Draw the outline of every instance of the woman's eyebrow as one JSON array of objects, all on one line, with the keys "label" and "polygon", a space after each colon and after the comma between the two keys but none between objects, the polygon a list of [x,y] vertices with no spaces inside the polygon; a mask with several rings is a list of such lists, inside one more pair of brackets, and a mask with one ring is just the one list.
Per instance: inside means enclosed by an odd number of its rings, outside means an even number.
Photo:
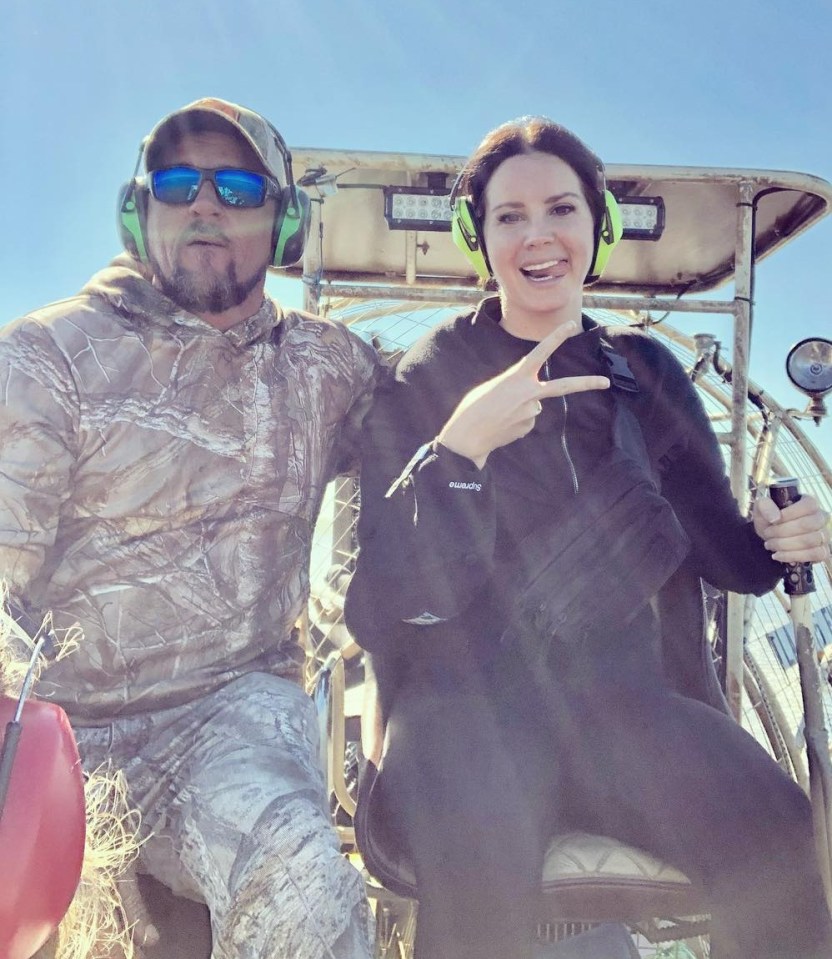
[{"label": "woman's eyebrow", "polygon": [[[546,204],[557,202],[566,198],[579,198],[579,194],[571,191],[567,191],[549,197],[542,201]],[[526,204],[521,201],[506,201],[493,207],[492,210],[496,211],[503,208],[522,208]]]}]

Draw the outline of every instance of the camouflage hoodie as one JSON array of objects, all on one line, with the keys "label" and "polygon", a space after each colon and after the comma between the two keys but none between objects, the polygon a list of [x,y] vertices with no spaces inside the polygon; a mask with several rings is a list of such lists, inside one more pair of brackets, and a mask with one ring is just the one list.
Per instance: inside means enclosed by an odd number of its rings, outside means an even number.
[{"label": "camouflage hoodie", "polygon": [[85,634],[80,649],[47,670],[38,691],[65,706],[73,717],[107,718],[182,703],[254,669],[297,678],[302,655],[292,631],[306,600],[311,533],[326,482],[341,469],[378,372],[372,350],[341,325],[280,307],[268,298],[254,317],[223,333],[177,307],[138,273],[135,261],[121,257],[92,280],[77,297],[53,304],[0,330],[0,437],[0,569],[16,602],[36,614],[51,609],[57,628],[79,622]]}]

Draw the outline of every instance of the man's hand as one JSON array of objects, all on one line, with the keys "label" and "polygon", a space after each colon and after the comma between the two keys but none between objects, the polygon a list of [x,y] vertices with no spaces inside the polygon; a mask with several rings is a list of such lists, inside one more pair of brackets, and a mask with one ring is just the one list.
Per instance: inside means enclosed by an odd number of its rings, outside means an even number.
[{"label": "man's hand", "polygon": [[576,331],[576,326],[572,322],[559,326],[533,348],[529,354],[503,372],[470,390],[460,402],[436,439],[451,451],[469,458],[481,469],[494,449],[508,444],[530,432],[546,398],[593,390],[607,389],[611,383],[607,377],[591,375],[540,381],[539,374],[546,361],[563,342]]}]

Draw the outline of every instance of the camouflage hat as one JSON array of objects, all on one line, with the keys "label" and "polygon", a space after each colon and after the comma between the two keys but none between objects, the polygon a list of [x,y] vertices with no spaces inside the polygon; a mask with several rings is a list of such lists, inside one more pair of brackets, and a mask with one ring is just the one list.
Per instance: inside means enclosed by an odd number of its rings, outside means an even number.
[{"label": "camouflage hat", "polygon": [[218,98],[202,98],[170,114],[156,124],[146,140],[145,151],[145,167],[149,171],[157,168],[162,147],[169,135],[198,131],[205,128],[205,123],[210,123],[210,129],[217,129],[216,117],[240,134],[252,148],[267,172],[282,186],[286,186],[286,169],[283,153],[279,145],[283,140],[273,126],[262,116],[248,109]]}]

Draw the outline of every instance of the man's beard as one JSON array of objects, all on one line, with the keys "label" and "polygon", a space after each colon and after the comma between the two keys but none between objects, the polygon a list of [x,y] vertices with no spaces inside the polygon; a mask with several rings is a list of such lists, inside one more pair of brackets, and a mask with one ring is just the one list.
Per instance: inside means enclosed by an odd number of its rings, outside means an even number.
[{"label": "man's beard", "polygon": [[153,264],[155,277],[159,287],[164,294],[182,308],[193,314],[219,314],[242,304],[257,286],[262,283],[266,268],[255,271],[249,279],[242,281],[238,279],[235,264],[229,263],[223,276],[212,271],[185,269],[179,265],[170,276],[166,276]]}]

